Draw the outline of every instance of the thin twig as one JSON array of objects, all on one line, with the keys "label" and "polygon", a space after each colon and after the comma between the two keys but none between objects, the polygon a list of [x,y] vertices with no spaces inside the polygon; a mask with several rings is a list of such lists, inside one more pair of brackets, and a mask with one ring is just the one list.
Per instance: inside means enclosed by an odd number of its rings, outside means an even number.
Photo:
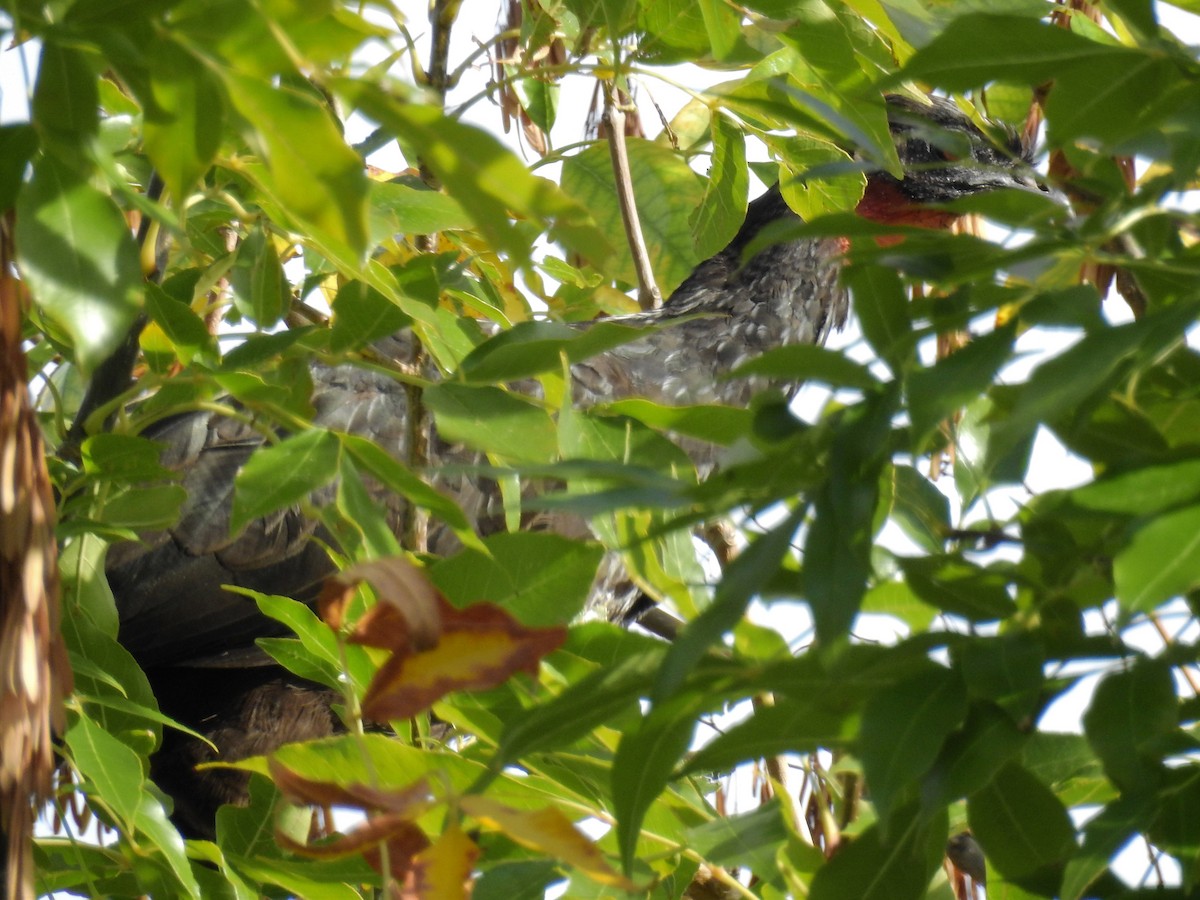
[{"label": "thin twig", "polygon": [[[448,82],[448,61],[451,31],[461,5],[461,0],[436,0],[430,5],[429,15],[432,31],[429,64],[427,68],[427,83],[437,98],[438,105],[444,109]],[[423,469],[428,462],[431,424],[428,410],[424,407],[421,386],[408,383],[405,387],[408,407],[406,420],[407,440],[406,463],[415,470]],[[412,502],[405,504],[402,526],[402,543],[410,551],[421,553],[426,552],[428,540],[428,511]],[[417,239],[418,250],[425,253],[436,253],[438,244],[438,234],[426,234]],[[422,180],[432,188],[439,189],[440,181],[424,160],[420,160],[420,173]],[[419,371],[423,367],[427,351],[419,342],[414,351],[413,362]]]},{"label": "thin twig", "polygon": [[[1152,612],[1148,617],[1150,621],[1160,636],[1165,646],[1169,648],[1175,643],[1175,639],[1168,631],[1158,615]],[[1187,682],[1194,695],[1200,696],[1200,684],[1198,684],[1194,674],[1185,666],[1180,666],[1180,671],[1183,677]]]},{"label": "thin twig", "polygon": [[605,112],[604,116],[619,204],[627,241],[634,259],[638,282],[638,302],[642,310],[656,309],[662,305],[662,295],[655,282],[637,211],[625,141],[624,113],[617,100],[615,84],[606,80],[603,84]]}]

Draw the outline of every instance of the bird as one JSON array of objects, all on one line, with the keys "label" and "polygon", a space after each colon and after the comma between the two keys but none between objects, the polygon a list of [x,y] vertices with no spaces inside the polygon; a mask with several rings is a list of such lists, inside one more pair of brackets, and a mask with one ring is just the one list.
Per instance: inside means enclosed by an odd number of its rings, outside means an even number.
[{"label": "bird", "polygon": [[[286,674],[253,645],[256,638],[280,634],[283,627],[261,615],[253,601],[221,589],[226,583],[311,602],[322,579],[335,570],[324,545],[331,537],[298,508],[281,510],[230,534],[234,478],[264,439],[260,432],[244,421],[205,411],[176,416],[149,427],[143,435],[163,444],[162,465],[178,472],[188,496],[176,525],[110,548],[105,569],[120,615],[120,640],[145,669],[164,712],[204,734],[216,747],[171,730],[152,760],[152,777],[174,801],[175,821],[187,835],[212,837],[215,812],[220,803],[246,801],[248,775],[222,770],[194,771],[197,763],[266,753],[289,741],[328,736],[341,726],[330,707],[333,692]],[[584,405],[636,396],[667,405],[718,404],[745,407],[754,392],[772,386],[789,393],[796,387],[763,379],[726,379],[721,376],[774,346],[821,343],[847,320],[850,298],[839,280],[845,242],[835,238],[783,239],[743,259],[752,242],[772,222],[799,222],[777,183],[749,204],[744,222],[726,247],[698,265],[659,309],[608,320],[654,327],[643,336],[571,366],[573,400]],[[887,96],[887,116],[904,173],[871,170],[857,213],[874,221],[942,227],[955,217],[940,206],[963,196],[997,189],[1044,190],[1033,174],[1030,151],[1015,135],[989,136],[949,99]],[[383,373],[350,365],[312,366],[314,424],[369,438],[400,460],[407,456],[409,397],[405,387]],[[470,473],[483,457],[433,434],[430,447],[430,481],[458,501],[480,536],[505,528],[503,504],[495,484]],[[428,551],[445,555],[458,547],[454,533],[431,522]],[[684,446],[703,474],[718,462],[712,447],[689,441]],[[609,560],[593,592],[615,591],[620,580]],[[404,518],[403,498],[381,497],[394,524]],[[402,336],[393,345],[402,362],[413,362],[414,342]],[[311,498],[317,505],[332,498],[332,486]]]},{"label": "bird", "polygon": [[986,887],[986,861],[982,849],[974,837],[970,832],[964,831],[950,837],[946,846],[946,856],[956,869],[970,878],[977,886]]}]

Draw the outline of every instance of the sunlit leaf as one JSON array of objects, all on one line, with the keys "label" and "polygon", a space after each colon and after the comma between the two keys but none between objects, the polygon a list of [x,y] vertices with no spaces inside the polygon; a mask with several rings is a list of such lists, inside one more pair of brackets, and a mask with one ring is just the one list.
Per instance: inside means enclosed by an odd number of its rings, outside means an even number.
[{"label": "sunlit leaf", "polygon": [[319,106],[310,95],[282,87],[277,87],[253,77],[226,73],[226,85],[235,108],[250,124],[263,148],[270,180],[287,212],[316,230],[324,240],[357,258],[365,252],[367,240],[367,205],[368,183],[362,160],[346,144],[328,111]]},{"label": "sunlit leaf", "polygon": [[566,624],[582,612],[603,553],[601,548],[550,534],[524,532],[511,534],[502,533],[483,539],[483,550],[469,550],[436,564],[429,573],[434,583],[459,607],[481,600],[488,600],[508,610],[519,620],[527,625]]},{"label": "sunlit leaf", "polygon": [[499,388],[491,387],[471,387],[443,382],[425,391],[423,400],[434,411],[440,433],[447,438],[502,457],[519,461],[544,462],[553,458],[557,447],[557,438],[554,426],[548,414],[536,405]]},{"label": "sunlit leaf", "polygon": [[242,314],[263,329],[267,329],[276,323],[282,314],[289,294],[288,285],[278,253],[270,236],[263,229],[255,228],[239,248],[237,263],[230,274],[230,282],[234,289],[235,303]]},{"label": "sunlit leaf", "polygon": [[560,646],[566,634],[562,627],[533,629],[523,627],[501,608],[490,603],[478,603],[458,611],[439,597],[441,629],[433,645],[395,642],[392,655],[374,677],[363,701],[363,713],[378,722],[407,718],[424,710],[446,694],[458,690],[482,690],[497,686],[518,672],[536,673],[541,657]]},{"label": "sunlit leaf", "polygon": [[126,223],[111,199],[93,187],[85,178],[47,155],[35,164],[33,179],[20,193],[17,208],[18,225],[16,231],[17,262],[36,303],[75,348],[78,365],[86,372],[90,372],[121,344],[135,319],[142,297],[142,278],[137,249]]},{"label": "sunlit leaf", "polygon": [[75,764],[88,780],[100,801],[110,808],[126,826],[132,826],[137,817],[139,800],[143,790],[144,778],[140,762],[133,750],[113,736],[85,715],[79,715],[67,731],[65,738]]},{"label": "sunlit leaf", "polygon": [[432,900],[466,900],[471,894],[471,875],[480,850],[458,825],[452,825],[435,840],[431,846],[417,854],[413,866],[416,896]]},{"label": "sunlit leaf", "polygon": [[692,215],[690,222],[694,236],[697,256],[707,258],[723,249],[734,235],[745,218],[749,184],[744,134],[724,116],[717,115],[712,118],[712,133],[714,148],[712,163],[702,202]]},{"label": "sunlit leaf", "polygon": [[[664,298],[680,284],[698,261],[688,217],[701,203],[704,190],[699,179],[676,153],[647,141],[628,141],[633,187],[649,259]],[[588,207],[596,221],[606,234],[623,236],[624,232],[607,146],[596,145],[572,157],[564,164],[563,189]],[[625,242],[621,241],[614,255],[602,269],[625,283],[637,283],[632,256]],[[585,248],[583,253],[598,267],[606,261]]]},{"label": "sunlit leaf", "polygon": [[423,160],[496,247],[506,250],[518,261],[527,259],[530,249],[526,236],[509,223],[510,212],[536,219],[550,229],[550,236],[569,248],[602,259],[611,251],[608,239],[592,224],[586,210],[572,197],[552,183],[532,174],[518,159],[494,137],[478,129],[444,115],[434,107],[399,102],[368,83],[345,80],[336,85],[359,111],[376,121],[416,148]]},{"label": "sunlit leaf", "polygon": [[529,811],[514,809],[484,796],[473,795],[462,798],[461,803],[463,810],[487,828],[499,831],[518,844],[555,857],[586,873],[589,877],[603,884],[624,889],[634,889],[629,881],[613,870],[597,847],[582,834],[561,811],[553,807]]},{"label": "sunlit leaf", "polygon": [[188,192],[213,161],[220,143],[225,109],[219,84],[207,68],[195,60],[179,45],[161,39],[149,48],[151,79],[154,103],[144,112],[145,148],[172,197],[181,204]]}]

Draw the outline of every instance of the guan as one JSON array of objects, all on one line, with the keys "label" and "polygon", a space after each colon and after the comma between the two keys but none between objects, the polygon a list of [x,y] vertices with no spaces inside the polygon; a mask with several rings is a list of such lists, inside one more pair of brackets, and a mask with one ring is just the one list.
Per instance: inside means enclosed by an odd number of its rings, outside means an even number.
[{"label": "guan", "polygon": [[[253,601],[221,589],[226,583],[311,602],[322,579],[333,571],[318,524],[295,507],[258,520],[230,536],[234,477],[264,439],[254,428],[214,413],[197,412],[158,422],[143,434],[164,444],[162,463],[179,472],[188,497],[174,527],[111,548],[105,568],[120,614],[120,638],[147,672],[164,712],[206,736],[219,749],[170,729],[152,762],[153,779],[174,799],[176,822],[187,835],[212,837],[217,806],[246,801],[248,776],[235,770],[194,770],[197,764],[270,752],[286,742],[330,735],[341,728],[331,708],[335,693],[287,674],[253,645],[256,638],[281,633],[281,626],[261,615]],[[844,242],[834,238],[781,240],[744,259],[746,248],[767,224],[796,219],[776,185],[750,204],[743,225],[726,248],[698,265],[661,308],[617,320],[658,329],[572,366],[574,400],[582,405],[636,396],[667,405],[720,404],[743,407],[766,380],[721,378],[735,367],[777,345],[820,344],[845,321],[850,301],[839,279]],[[1026,148],[1014,137],[994,142],[950,101],[935,98],[927,102],[888,96],[889,120],[904,176],[871,171],[857,213],[879,222],[946,228],[956,217],[941,207],[963,196],[1001,188],[1038,190]],[[409,399],[403,383],[356,366],[313,366],[315,425],[367,437],[401,460],[407,452]],[[431,482],[458,502],[479,534],[504,528],[503,504],[494,483],[466,473],[479,455],[433,437],[429,455]],[[593,590],[600,606],[623,606],[602,595],[629,590],[608,559]],[[438,555],[455,551],[457,542],[450,530],[431,522],[428,550]],[[704,475],[716,464],[714,451],[696,440],[683,444]],[[385,500],[394,521],[403,519],[403,498]],[[565,518],[549,527],[572,532],[581,522]],[[411,352],[412,340],[401,337],[394,342],[399,354]],[[445,464],[458,464],[454,476],[438,474]]]}]

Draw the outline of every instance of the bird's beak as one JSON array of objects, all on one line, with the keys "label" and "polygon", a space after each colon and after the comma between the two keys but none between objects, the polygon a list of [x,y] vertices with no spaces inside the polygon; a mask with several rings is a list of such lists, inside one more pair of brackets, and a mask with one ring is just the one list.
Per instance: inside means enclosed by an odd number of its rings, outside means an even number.
[{"label": "bird's beak", "polygon": [[1065,193],[1042,180],[1037,173],[1024,173],[1020,174],[1010,175],[1007,185],[998,185],[998,187],[1008,186],[1020,190],[1043,194],[1058,205],[1065,207],[1069,206],[1069,199]]}]

